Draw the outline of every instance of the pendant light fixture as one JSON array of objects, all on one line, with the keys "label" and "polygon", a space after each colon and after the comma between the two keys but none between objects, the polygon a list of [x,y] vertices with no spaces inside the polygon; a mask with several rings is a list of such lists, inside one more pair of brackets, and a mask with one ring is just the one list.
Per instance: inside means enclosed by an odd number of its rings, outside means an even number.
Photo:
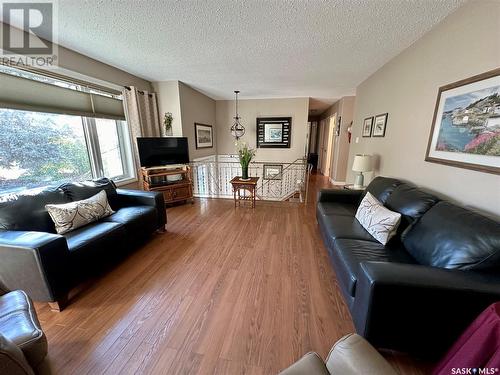
[{"label": "pendant light fixture", "polygon": [[241,118],[238,113],[238,97],[239,91],[235,90],[237,91],[234,91],[235,95],[235,116],[233,117],[234,121],[230,129],[231,133],[236,139],[237,140],[245,134],[245,129],[242,124],[241,126],[240,120]]}]

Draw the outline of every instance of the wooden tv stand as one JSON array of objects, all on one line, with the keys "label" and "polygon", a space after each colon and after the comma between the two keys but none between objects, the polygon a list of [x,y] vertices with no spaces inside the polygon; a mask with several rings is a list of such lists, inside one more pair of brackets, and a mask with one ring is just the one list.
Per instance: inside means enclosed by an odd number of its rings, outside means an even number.
[{"label": "wooden tv stand", "polygon": [[[194,203],[190,166],[186,165],[180,166],[163,166],[146,168],[142,166],[141,170],[143,189],[146,191],[157,191],[163,193],[166,204],[177,202],[190,200]],[[176,176],[177,175],[183,177],[177,181],[168,181],[168,177]]]}]

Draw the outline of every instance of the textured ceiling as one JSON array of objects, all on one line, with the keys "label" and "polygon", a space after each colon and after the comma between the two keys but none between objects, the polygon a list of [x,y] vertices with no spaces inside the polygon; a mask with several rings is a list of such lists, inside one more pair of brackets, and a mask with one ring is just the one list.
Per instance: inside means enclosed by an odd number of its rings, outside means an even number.
[{"label": "textured ceiling", "polygon": [[354,94],[356,86],[385,63],[412,43],[464,2],[463,0],[292,0],[286,1],[222,0],[198,1],[108,0],[59,0],[59,43],[65,46],[151,81],[180,80],[217,99],[233,99],[233,89],[240,89],[242,98],[295,97],[306,96],[323,100]]}]

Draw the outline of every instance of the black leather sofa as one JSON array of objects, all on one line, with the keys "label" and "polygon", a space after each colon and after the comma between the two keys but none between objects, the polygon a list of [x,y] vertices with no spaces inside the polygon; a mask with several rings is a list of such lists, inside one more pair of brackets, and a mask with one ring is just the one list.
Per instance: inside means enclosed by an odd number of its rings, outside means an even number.
[{"label": "black leather sofa", "polygon": [[[116,189],[112,181],[105,179],[80,183],[70,183],[54,188],[49,188],[34,193],[29,191],[18,194],[0,197],[0,282],[3,288],[10,290],[22,289],[36,301],[54,302],[53,307],[60,310],[66,304],[69,291],[82,281],[102,271],[125,256],[153,232],[164,229],[166,224],[166,214],[163,196],[161,193]],[[63,235],[57,235],[53,223],[44,206],[49,203],[56,204],[85,199],[101,191],[105,189],[111,208],[116,212],[112,215]]]},{"label": "black leather sofa", "polygon": [[317,221],[340,287],[353,319],[357,332],[377,347],[402,351],[428,357],[436,357],[444,353],[480,312],[490,304],[500,300],[500,223],[474,212],[439,199],[433,195],[408,183],[392,178],[376,177],[366,189],[390,210],[400,212],[402,219],[397,235],[385,246],[376,241],[361,225],[355,217],[356,210],[365,192],[345,190],[323,190],[319,193],[317,207]]}]

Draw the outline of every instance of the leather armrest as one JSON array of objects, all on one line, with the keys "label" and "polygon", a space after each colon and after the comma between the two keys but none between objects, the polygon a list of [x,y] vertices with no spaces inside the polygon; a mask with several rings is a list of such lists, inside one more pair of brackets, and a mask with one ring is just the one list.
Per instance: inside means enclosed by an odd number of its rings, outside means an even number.
[{"label": "leather armrest", "polygon": [[22,289],[32,298],[38,301],[55,301],[60,297],[66,294],[70,286],[68,261],[69,253],[66,240],[63,236],[49,233],[25,231],[0,231],[0,282],[3,288],[11,290]]},{"label": "leather armrest", "polygon": [[327,202],[350,203],[355,204],[359,203],[363,191],[359,190],[339,189],[321,189],[318,194],[318,202]]},{"label": "leather armrest", "polygon": [[336,342],[332,348],[326,360],[326,366],[330,374],[360,374],[383,375],[396,375],[396,373],[388,362],[383,358],[381,354],[362,337],[356,334],[350,334],[343,337]]},{"label": "leather armrest", "polygon": [[19,348],[11,341],[4,336],[0,334],[0,374],[19,375],[33,375],[34,373],[32,369],[29,365],[20,348]]},{"label": "leather armrest", "polygon": [[486,307],[500,299],[500,277],[495,275],[470,271],[450,270],[418,265],[378,262],[362,262],[359,271],[352,314],[357,331],[369,341],[378,347],[401,350],[421,355],[435,357],[443,354],[462,332]]},{"label": "leather armrest", "polygon": [[118,197],[118,199],[120,206],[125,207],[137,205],[142,205],[155,207],[157,211],[158,217],[158,229],[163,229],[167,222],[167,218],[166,214],[164,197],[162,193],[158,192],[153,192],[137,190],[121,189],[116,190]]}]

